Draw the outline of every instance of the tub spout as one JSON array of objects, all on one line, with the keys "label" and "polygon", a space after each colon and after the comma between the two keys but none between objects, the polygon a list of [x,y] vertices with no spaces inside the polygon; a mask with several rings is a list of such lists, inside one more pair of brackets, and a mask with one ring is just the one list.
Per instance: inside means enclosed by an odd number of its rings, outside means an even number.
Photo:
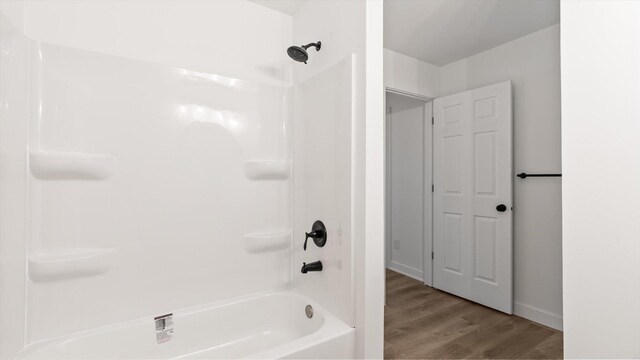
[{"label": "tub spout", "polygon": [[323,270],[323,266],[321,262],[322,261],[318,261],[307,264],[305,263],[304,262],[301,271],[303,273],[305,273],[315,271],[321,271]]}]

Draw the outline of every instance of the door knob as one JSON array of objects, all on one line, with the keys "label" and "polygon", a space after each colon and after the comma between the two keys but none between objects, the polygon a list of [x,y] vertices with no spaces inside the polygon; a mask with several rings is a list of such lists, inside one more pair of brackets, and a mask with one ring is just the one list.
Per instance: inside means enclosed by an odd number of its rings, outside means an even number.
[{"label": "door knob", "polygon": [[497,211],[501,212],[505,212],[507,208],[505,204],[499,204],[496,208]]},{"label": "door knob", "polygon": [[312,231],[306,234],[305,240],[303,248],[305,252],[307,247],[307,242],[309,238],[312,238],[317,247],[323,247],[326,243],[327,238],[326,229],[322,221],[318,220],[314,222],[312,227]]}]

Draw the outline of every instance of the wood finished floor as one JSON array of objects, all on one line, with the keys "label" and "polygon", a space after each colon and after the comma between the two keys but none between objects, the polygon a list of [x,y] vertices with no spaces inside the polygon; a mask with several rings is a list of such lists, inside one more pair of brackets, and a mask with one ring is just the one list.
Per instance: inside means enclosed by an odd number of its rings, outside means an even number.
[{"label": "wood finished floor", "polygon": [[517,316],[508,315],[426,286],[420,282],[387,269],[386,274],[385,339],[384,350],[385,358],[442,359],[561,359],[563,355],[563,347],[562,332],[547,327]]}]

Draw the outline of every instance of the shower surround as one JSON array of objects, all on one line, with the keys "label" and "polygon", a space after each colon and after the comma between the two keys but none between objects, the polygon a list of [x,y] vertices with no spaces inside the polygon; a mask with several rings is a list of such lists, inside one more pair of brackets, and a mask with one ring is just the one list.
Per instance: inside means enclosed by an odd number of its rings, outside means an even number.
[{"label": "shower surround", "polygon": [[[342,43],[339,52],[329,46],[342,35],[331,29],[305,25],[310,17],[330,13],[337,6],[354,16],[364,16],[364,3],[307,2],[294,17],[245,1],[126,1],[86,2],[56,1],[9,1],[2,4],[2,104],[2,138],[3,164],[9,164],[2,186],[15,205],[23,201],[27,208],[2,217],[14,241],[2,236],[3,262],[2,303],[23,316],[2,313],[3,328],[18,332],[2,338],[0,357],[54,358],[295,357],[353,357],[355,347],[354,278],[353,158],[357,74],[364,64],[358,57],[365,44]],[[322,38],[323,46],[305,65],[289,60],[285,49],[311,34],[312,41]],[[317,219],[327,226],[327,245],[302,249],[305,233]],[[300,274],[301,263],[322,260],[323,271]],[[304,316],[307,303],[316,309],[314,318]]]}]

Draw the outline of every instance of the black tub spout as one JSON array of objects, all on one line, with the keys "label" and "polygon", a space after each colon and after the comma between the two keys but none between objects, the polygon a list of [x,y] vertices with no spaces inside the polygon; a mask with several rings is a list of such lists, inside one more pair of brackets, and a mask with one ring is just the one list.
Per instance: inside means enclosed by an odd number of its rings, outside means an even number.
[{"label": "black tub spout", "polygon": [[321,271],[323,270],[323,266],[321,262],[322,261],[318,261],[307,264],[305,263],[304,262],[301,271],[303,273],[305,273],[315,271]]}]

